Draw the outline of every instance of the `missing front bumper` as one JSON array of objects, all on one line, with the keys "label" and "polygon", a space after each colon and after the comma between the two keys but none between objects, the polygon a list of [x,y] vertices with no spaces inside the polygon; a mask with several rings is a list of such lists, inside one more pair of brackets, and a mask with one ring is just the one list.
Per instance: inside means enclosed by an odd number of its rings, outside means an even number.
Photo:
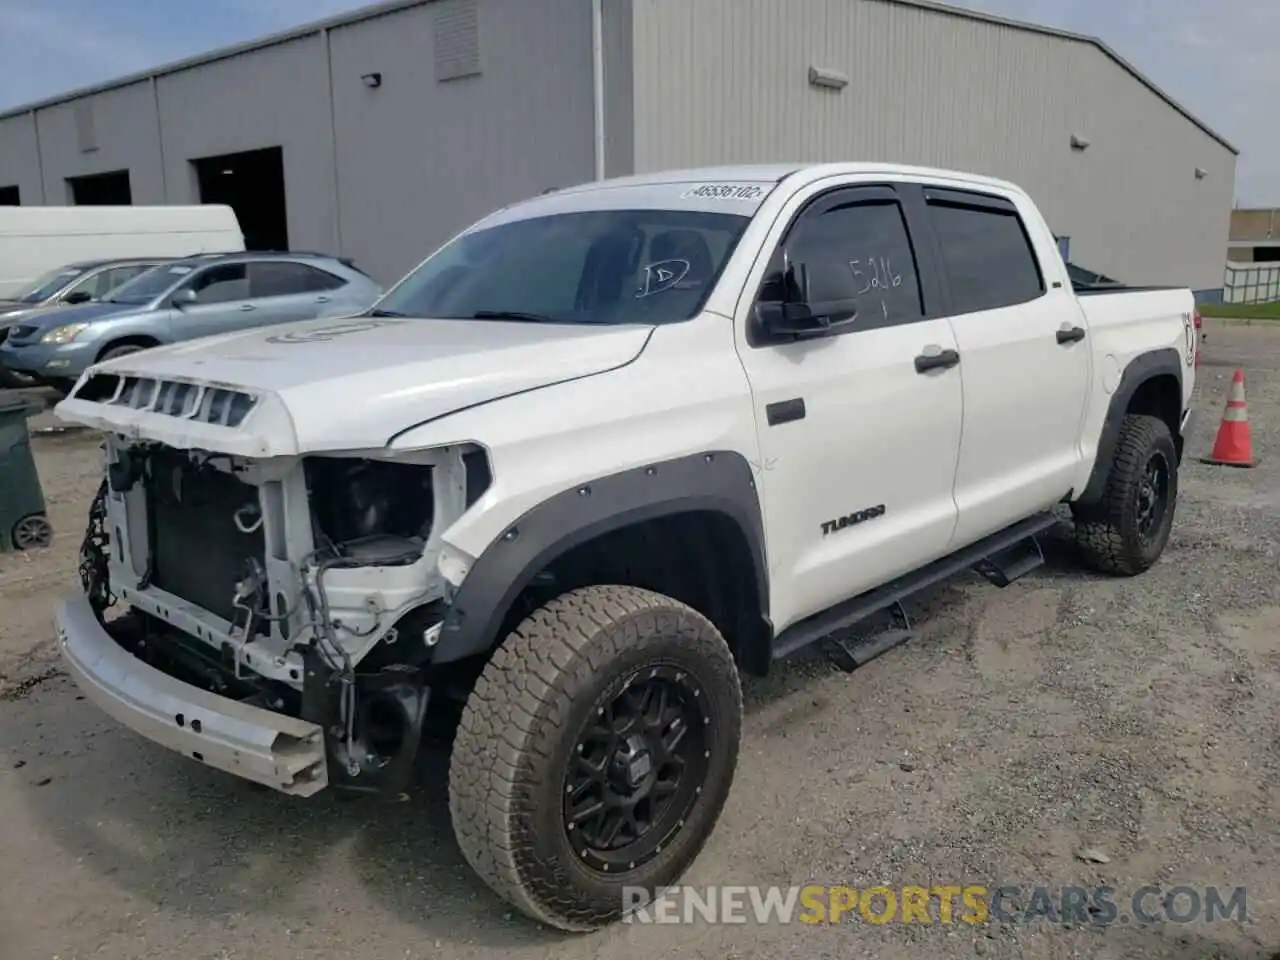
[{"label": "missing front bumper", "polygon": [[113,718],[151,740],[215,768],[292,795],[311,796],[328,784],[323,730],[319,725],[222,697],[177,680],[142,662],[116,643],[98,621],[87,599],[77,596],[60,602],[54,618],[62,654],[75,681],[95,704]]}]

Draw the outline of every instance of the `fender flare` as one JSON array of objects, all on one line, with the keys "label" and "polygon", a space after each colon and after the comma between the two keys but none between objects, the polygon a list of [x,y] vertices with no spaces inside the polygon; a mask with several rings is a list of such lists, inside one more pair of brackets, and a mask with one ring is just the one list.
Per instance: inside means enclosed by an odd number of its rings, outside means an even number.
[{"label": "fender flare", "polygon": [[750,463],[736,451],[716,450],[653,463],[574,485],[529,510],[492,542],[472,566],[448,606],[431,663],[445,664],[488,651],[501,638],[497,635],[512,605],[540,571],[565,551],[614,530],[659,517],[694,511],[714,512],[727,516],[738,528],[749,547],[760,609],[759,623],[772,634],[768,621],[768,578],[762,512]]},{"label": "fender flare", "polygon": [[1180,399],[1183,382],[1184,358],[1175,348],[1161,348],[1136,355],[1126,366],[1116,389],[1112,395],[1103,423],[1092,470],[1085,488],[1075,502],[1083,507],[1099,503],[1104,492],[1123,421],[1133,397],[1143,384],[1158,376],[1173,375],[1178,381]]}]

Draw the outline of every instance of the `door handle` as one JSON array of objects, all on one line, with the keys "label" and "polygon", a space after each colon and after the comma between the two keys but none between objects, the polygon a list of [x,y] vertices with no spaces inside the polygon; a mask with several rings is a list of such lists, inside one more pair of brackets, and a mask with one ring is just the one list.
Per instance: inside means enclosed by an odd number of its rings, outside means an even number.
[{"label": "door handle", "polygon": [[1086,331],[1081,327],[1077,326],[1065,326],[1056,331],[1056,339],[1059,344],[1066,344],[1080,341],[1084,339],[1086,335]]},{"label": "door handle", "polygon": [[941,350],[935,346],[925,347],[925,352],[915,358],[914,362],[916,371],[922,374],[934,369],[943,369],[953,367],[960,362],[959,353],[953,349]]},{"label": "door handle", "polygon": [[240,310],[244,312],[252,311],[255,309],[255,305],[246,303],[241,305]]},{"label": "door handle", "polygon": [[330,302],[331,298],[330,297],[321,295],[316,297],[315,302],[318,303],[326,303]]}]

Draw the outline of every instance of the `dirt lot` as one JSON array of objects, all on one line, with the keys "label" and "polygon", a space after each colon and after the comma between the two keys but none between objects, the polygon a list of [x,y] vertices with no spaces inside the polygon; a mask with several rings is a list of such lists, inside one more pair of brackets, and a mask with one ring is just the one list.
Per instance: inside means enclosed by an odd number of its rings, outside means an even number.
[{"label": "dirt lot", "polygon": [[[749,684],[746,735],[737,782],[721,824],[688,880],[692,883],[903,885],[1111,885],[1119,903],[1142,885],[1246,886],[1249,923],[1071,925],[872,925],[855,918],[837,926],[623,926],[584,937],[563,937],[524,922],[473,880],[452,840],[443,799],[443,758],[427,757],[424,799],[397,805],[326,798],[296,802],[254,789],[145,742],[99,714],[59,671],[48,628],[51,604],[75,579],[74,553],[97,472],[97,446],[86,434],[37,438],[36,450],[59,539],[44,555],[0,555],[0,950],[6,958],[240,960],[299,958],[507,957],[696,958],[794,957],[1263,958],[1280,945],[1280,328],[1211,325],[1191,453],[1208,453],[1233,367],[1244,365],[1258,469],[1241,471],[1187,462],[1173,541],[1158,568],[1133,581],[1111,581],[1080,573],[1065,544],[1052,551],[1051,565],[1002,592],[969,578],[918,604],[923,637],[849,676],[814,658]],[[1105,864],[1081,861],[1087,847],[1104,853]]]}]

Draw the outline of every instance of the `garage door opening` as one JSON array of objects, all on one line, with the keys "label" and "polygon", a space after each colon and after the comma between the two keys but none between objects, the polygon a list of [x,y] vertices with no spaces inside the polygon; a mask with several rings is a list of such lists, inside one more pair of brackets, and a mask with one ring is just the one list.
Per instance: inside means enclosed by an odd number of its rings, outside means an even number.
[{"label": "garage door opening", "polygon": [[244,235],[246,249],[288,251],[287,219],[282,148],[273,147],[257,150],[191,160],[196,173],[201,203],[228,204],[235,211]]},{"label": "garage door opening", "polygon": [[18,186],[5,186],[0,188],[0,206],[20,206],[20,190]]},{"label": "garage door opening", "polygon": [[68,186],[72,205],[132,205],[130,179],[128,170],[119,170],[93,175],[67,178],[66,182]]}]

